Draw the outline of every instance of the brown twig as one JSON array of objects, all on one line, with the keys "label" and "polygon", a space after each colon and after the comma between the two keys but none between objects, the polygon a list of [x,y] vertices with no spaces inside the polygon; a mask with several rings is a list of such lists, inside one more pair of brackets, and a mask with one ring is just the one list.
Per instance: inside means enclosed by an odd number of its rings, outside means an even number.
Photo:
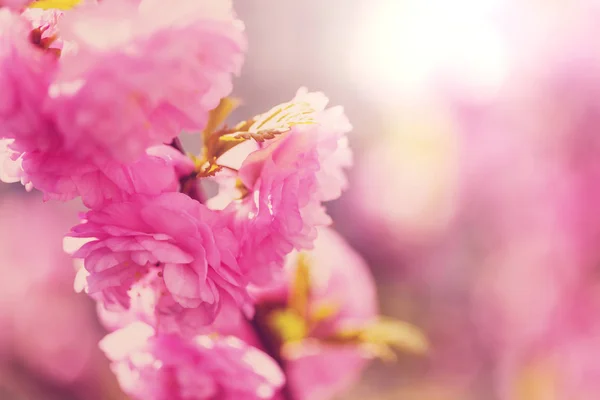
[{"label": "brown twig", "polygon": [[267,316],[272,308],[277,308],[276,304],[271,306],[262,303],[261,308],[257,307],[255,317],[249,321],[257,337],[266,353],[273,358],[280,367],[286,377],[286,380],[281,390],[281,395],[284,400],[296,400],[292,391],[287,380],[286,363],[281,354],[281,344],[277,338],[273,335],[270,332],[267,321]]},{"label": "brown twig", "polygon": [[[200,188],[198,180],[197,174],[194,170],[194,172],[188,175],[179,178],[180,188],[181,192],[198,201],[203,204],[205,203],[206,199],[205,195]],[[169,145],[174,148],[180,152],[185,155],[186,153],[180,140],[177,136]]]}]

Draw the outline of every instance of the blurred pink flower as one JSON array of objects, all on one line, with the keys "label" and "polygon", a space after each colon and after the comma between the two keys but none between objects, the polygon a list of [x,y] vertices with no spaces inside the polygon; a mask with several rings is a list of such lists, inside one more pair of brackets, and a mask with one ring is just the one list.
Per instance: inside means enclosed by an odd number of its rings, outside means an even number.
[{"label": "blurred pink flower", "polygon": [[[34,186],[44,192],[46,199],[70,200],[80,194],[85,204],[94,208],[109,200],[121,200],[134,193],[154,194],[177,189],[178,183],[171,162],[175,160],[172,155],[160,149],[153,150],[154,156],[144,156],[129,165],[120,164],[100,152],[91,157],[84,157],[76,152],[70,152],[65,149],[62,134],[55,129],[48,116],[41,110],[56,64],[56,57],[33,45],[29,40],[33,25],[21,17],[6,10],[0,10],[0,15],[2,34],[0,38],[0,77],[4,89],[0,97],[0,137],[4,137],[0,150],[3,161],[1,180],[8,182],[20,181],[28,187]],[[40,16],[38,23],[51,24],[57,17],[44,17]]]},{"label": "blurred pink flower", "polygon": [[[180,1],[165,14],[159,12],[163,7],[148,0],[138,5],[113,1],[85,5],[72,10],[58,24],[59,11],[28,10],[21,16],[1,9],[0,66],[0,83],[5,89],[0,96],[0,137],[3,142],[2,157],[16,162],[3,161],[3,181],[18,181],[41,190],[47,199],[68,200],[80,195],[88,207],[99,207],[107,201],[121,201],[135,193],[152,195],[177,189],[178,183],[173,168],[181,170],[184,161],[152,146],[168,142],[185,127],[202,128],[209,112],[231,89],[231,74],[240,68],[244,39],[239,23],[233,18],[230,3],[209,1],[191,2]],[[48,51],[49,45],[56,46],[59,27],[60,33],[59,49],[66,34],[71,40],[69,50],[58,59],[56,53]],[[130,90],[123,90],[122,82],[118,82],[126,66],[134,79],[128,79]],[[111,18],[121,18],[125,31],[115,29]],[[119,110],[118,119],[108,118],[112,110]],[[123,93],[122,106],[118,106],[118,93]],[[135,57],[129,46],[139,46]],[[197,57],[189,57],[190,48],[195,49]],[[109,87],[119,89],[105,97]],[[165,84],[164,76],[171,76],[170,85]],[[124,34],[119,40],[114,32]],[[188,60],[186,66],[180,63],[182,59]]]},{"label": "blurred pink flower", "polygon": [[335,230],[323,227],[318,229],[318,237],[314,243],[314,247],[309,251],[292,253],[286,258],[285,273],[285,278],[265,288],[255,288],[253,293],[257,298],[257,302],[287,302],[292,283],[295,279],[299,265],[305,263],[310,274],[310,289],[309,308],[315,313],[321,305],[333,306],[336,312],[326,321],[328,326],[319,326],[319,331],[325,334],[342,326],[349,327],[360,327],[376,318],[378,312],[375,282],[366,263],[362,258]]},{"label": "blurred pink flower", "polygon": [[107,308],[120,310],[130,308],[130,290],[138,281],[142,287],[149,284],[151,289],[166,291],[159,301],[166,307],[156,307],[157,319],[163,315],[192,312],[198,325],[207,324],[213,321],[223,303],[233,299],[243,310],[250,310],[251,306],[246,290],[245,278],[240,272],[237,259],[238,245],[231,231],[224,226],[225,221],[220,215],[182,193],[166,193],[153,197],[137,195],[122,203],[112,203],[87,213],[84,222],[72,229],[71,236],[92,239],[75,252],[75,257],[84,259],[84,266],[88,273],[86,287],[87,292],[104,303]]},{"label": "blurred pink flower", "polygon": [[[171,157],[170,150],[162,151],[167,146],[160,146],[149,151],[158,155],[147,155],[130,164],[123,164],[104,156],[98,155],[92,159],[82,160],[65,151],[49,152],[42,152],[36,151],[23,153],[19,158],[23,170],[20,174],[23,180],[43,192],[45,199],[56,199],[64,201],[81,196],[85,205],[91,208],[97,208],[110,201],[124,201],[130,196],[136,194],[154,195],[177,190],[178,186],[178,179],[172,162],[180,162]],[[159,157],[160,153],[165,153],[165,157]],[[14,158],[19,153],[12,153]]]},{"label": "blurred pink flower", "polygon": [[0,85],[3,89],[0,95],[0,138],[10,138],[17,139],[16,150],[22,151],[36,149],[46,150],[57,145],[57,139],[52,130],[48,128],[49,120],[40,112],[56,67],[56,56],[45,51],[32,43],[31,36],[34,26],[25,17],[11,12],[7,9],[0,9]]},{"label": "blurred pink flower", "polygon": [[360,379],[360,374],[369,361],[368,357],[361,354],[359,350],[350,346],[332,346],[322,345],[315,342],[308,342],[303,344],[297,355],[287,361],[285,370],[286,376],[294,394],[294,399],[301,400],[329,400],[334,399],[336,395],[346,392]]},{"label": "blurred pink flower", "polygon": [[0,287],[0,351],[2,362],[13,360],[45,378],[62,384],[85,378],[97,361],[96,344],[100,336],[93,316],[91,304],[73,292],[72,283],[75,274],[70,257],[63,253],[60,248],[63,234],[70,224],[73,208],[58,204],[42,204],[36,196],[5,194],[0,198],[0,271],[3,277]]},{"label": "blurred pink flower", "polygon": [[58,72],[49,89],[49,97],[44,104],[44,111],[51,115],[57,129],[64,134],[64,149],[84,154],[95,154],[101,149],[116,159],[129,162],[137,160],[150,146],[169,142],[185,129],[198,131],[204,128],[210,110],[217,106],[221,98],[227,96],[232,88],[232,74],[238,73],[242,63],[245,44],[242,24],[234,18],[230,2],[217,0],[177,1],[168,4],[155,0],[142,0],[139,4],[114,0],[107,0],[97,4],[83,5],[65,14],[59,24],[62,37],[73,45],[74,50],[60,57]]},{"label": "blurred pink flower", "polygon": [[260,316],[261,305],[280,304],[287,308],[293,300],[290,296],[291,286],[295,280],[297,270],[302,262],[309,268],[310,291],[307,305],[309,318],[318,315],[325,309],[332,310],[328,316],[310,323],[305,339],[297,343],[293,343],[283,354],[288,383],[296,400],[324,400],[329,399],[345,390],[358,379],[360,373],[371,357],[357,345],[349,344],[328,344],[320,341],[342,331],[362,328],[376,320],[378,312],[375,283],[365,262],[335,231],[320,227],[314,249],[301,255],[294,253],[287,258],[285,283],[257,291],[257,309]]},{"label": "blurred pink flower", "polygon": [[32,1],[30,0],[0,0],[0,8],[4,7],[17,11],[22,9],[28,5]]},{"label": "blurred pink flower", "polygon": [[[461,94],[452,97],[452,107],[464,137],[463,178],[463,208],[457,228],[465,230],[462,241],[470,251],[466,267],[473,267],[474,275],[469,283],[471,310],[469,316],[474,327],[474,337],[493,361],[493,374],[500,396],[506,399],[526,399],[527,395],[517,396],[518,386],[527,370],[541,364],[551,370],[544,383],[557,399],[591,400],[597,397],[599,371],[592,359],[600,356],[596,349],[600,321],[596,270],[598,258],[597,240],[600,235],[600,215],[595,206],[600,199],[600,162],[597,156],[600,149],[600,140],[596,131],[600,123],[599,83],[600,53],[592,51],[585,44],[588,38],[598,33],[597,20],[600,8],[590,1],[564,8],[531,6],[518,11],[518,19],[510,19],[505,31],[513,46],[512,73],[497,96],[482,103]],[[546,38],[551,35],[557,36],[551,45]]]},{"label": "blurred pink flower", "polygon": [[100,346],[113,362],[112,367],[124,391],[135,398],[147,400],[196,399],[251,400],[272,398],[284,381],[284,377],[276,363],[262,352],[233,337],[198,336],[190,340],[186,340],[176,335],[155,335],[151,327],[140,323],[135,323],[125,328],[110,334],[102,340]]},{"label": "blurred pink flower", "polygon": [[[0,181],[7,183],[12,183],[21,181],[24,176],[22,169],[21,160],[9,147],[13,140],[11,139],[0,139]],[[24,184],[27,182],[21,182]]]},{"label": "blurred pink flower", "polygon": [[[234,335],[246,340],[248,336],[242,333],[245,323],[245,317],[238,305],[230,296],[221,296],[217,305],[200,307],[186,307],[178,302],[169,291],[164,280],[160,277],[162,273],[160,268],[149,268],[148,275],[134,283],[128,293],[130,298],[130,306],[126,309],[110,307],[99,301],[97,309],[100,319],[107,329],[114,330],[124,327],[133,322],[140,321],[152,326],[158,334],[177,334],[189,338],[202,334],[214,333],[216,331],[222,334]],[[243,309],[249,313],[252,305],[248,302]],[[80,271],[83,275],[78,278],[83,279],[88,275],[87,271]]]}]

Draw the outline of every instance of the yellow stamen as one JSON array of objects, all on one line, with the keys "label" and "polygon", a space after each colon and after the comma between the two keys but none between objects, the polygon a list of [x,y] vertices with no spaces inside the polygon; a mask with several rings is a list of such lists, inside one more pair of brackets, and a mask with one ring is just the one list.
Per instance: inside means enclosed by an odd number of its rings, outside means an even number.
[{"label": "yellow stamen", "polygon": [[52,9],[68,10],[78,5],[82,0],[38,0],[29,5],[29,8],[37,8],[45,10]]},{"label": "yellow stamen", "polygon": [[308,254],[304,253],[299,253],[297,260],[297,265],[294,278],[290,290],[289,298],[288,300],[289,308],[293,310],[305,320],[308,318],[310,294],[310,288],[311,284],[310,279],[310,262]]},{"label": "yellow stamen", "polygon": [[294,310],[288,309],[274,311],[269,317],[269,323],[273,331],[277,332],[283,343],[296,342],[300,341],[307,337],[308,333],[308,327],[305,319],[298,315]]}]

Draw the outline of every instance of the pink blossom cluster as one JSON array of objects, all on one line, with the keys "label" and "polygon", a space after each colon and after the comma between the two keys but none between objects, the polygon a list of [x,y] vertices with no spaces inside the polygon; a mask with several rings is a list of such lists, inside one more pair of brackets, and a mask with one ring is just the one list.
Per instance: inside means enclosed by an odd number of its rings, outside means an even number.
[{"label": "pink blossom cluster", "polygon": [[[105,323],[116,330],[101,343],[124,390],[133,397],[147,399],[221,399],[316,398],[311,395],[284,390],[282,347],[286,342],[278,339],[276,349],[266,343],[275,333],[251,327],[253,341],[242,332],[257,323],[255,311],[263,289],[290,280],[283,267],[294,251],[311,250],[321,227],[331,224],[323,203],[338,198],[346,185],[344,170],[352,161],[345,134],[352,128],[340,107],[328,108],[326,96],[301,89],[292,100],[233,127],[221,126],[227,115],[233,76],[239,73],[246,45],[243,27],[228,0],[124,1],[116,0],[90,1],[40,0],[27,5],[8,3],[0,11],[0,179],[40,190],[46,199],[69,200],[80,197],[88,210],[65,239],[65,247],[81,264],[75,286],[95,299]],[[370,279],[361,279],[368,301],[342,296],[341,289],[324,290],[338,296],[340,318],[348,313],[364,323],[375,315],[373,286]],[[200,155],[187,155],[177,137],[184,131],[203,137],[203,149]],[[203,182],[213,179],[221,189],[216,197],[208,202],[203,193]],[[291,372],[287,379],[305,380],[302,372]],[[334,335],[337,331],[331,327],[321,335]],[[342,258],[347,251],[342,242]]]},{"label": "pink blossom cluster", "polygon": [[170,153],[162,147],[185,129],[198,130],[205,126],[209,110],[231,91],[231,76],[239,71],[245,44],[241,25],[224,2],[177,2],[165,13],[157,1],[130,2],[104,1],[99,4],[85,4],[67,11],[30,9],[19,15],[4,8],[0,11],[0,79],[4,89],[0,101],[0,137],[9,152],[5,157],[21,165],[21,171],[11,177],[31,184],[43,192],[46,198],[66,200],[81,196],[86,205],[97,208],[109,201],[120,201],[139,193],[153,195],[178,189]]}]

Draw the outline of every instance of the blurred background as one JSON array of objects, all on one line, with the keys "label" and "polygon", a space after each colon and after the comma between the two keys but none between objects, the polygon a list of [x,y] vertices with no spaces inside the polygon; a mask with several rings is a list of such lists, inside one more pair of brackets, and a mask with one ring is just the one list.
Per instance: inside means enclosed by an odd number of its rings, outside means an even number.
[{"label": "blurred background", "polygon": [[[250,44],[245,67],[233,93],[245,102],[232,119],[240,121],[291,99],[300,86],[327,93],[333,105],[343,105],[354,126],[351,141],[356,163],[350,174],[350,190],[329,208],[338,231],[366,258],[377,281],[382,313],[412,322],[424,330],[432,345],[425,356],[402,355],[395,364],[374,362],[357,383],[338,399],[409,400],[597,400],[600,392],[600,112],[600,50],[594,42],[600,32],[600,2],[593,0],[252,0],[236,0],[236,8],[247,29]],[[95,343],[103,334],[87,297],[72,293],[73,266],[62,252],[62,236],[74,222],[76,205],[44,204],[36,193],[25,194],[18,185],[2,185],[0,195],[0,399],[101,400],[122,398]],[[194,138],[186,138],[188,148],[193,148]]]}]

